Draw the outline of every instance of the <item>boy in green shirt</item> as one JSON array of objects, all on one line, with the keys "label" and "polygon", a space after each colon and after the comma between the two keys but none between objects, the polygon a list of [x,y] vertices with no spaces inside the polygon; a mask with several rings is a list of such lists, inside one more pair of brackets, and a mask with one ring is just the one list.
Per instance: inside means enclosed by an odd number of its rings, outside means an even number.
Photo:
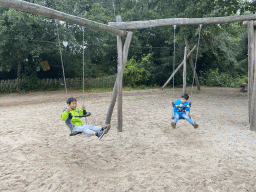
[{"label": "boy in green shirt", "polygon": [[86,115],[86,113],[85,106],[83,105],[81,110],[79,111],[77,107],[77,100],[74,98],[69,98],[67,101],[68,106],[63,112],[61,118],[61,120],[65,121],[66,124],[69,129],[70,129],[71,133],[70,135],[75,135],[79,133],[84,133],[91,136],[94,135],[101,139],[109,130],[111,126],[110,124],[106,126],[102,127],[95,126],[91,125],[84,124],[83,121],[80,120],[81,117],[73,117],[75,116],[79,116]]}]

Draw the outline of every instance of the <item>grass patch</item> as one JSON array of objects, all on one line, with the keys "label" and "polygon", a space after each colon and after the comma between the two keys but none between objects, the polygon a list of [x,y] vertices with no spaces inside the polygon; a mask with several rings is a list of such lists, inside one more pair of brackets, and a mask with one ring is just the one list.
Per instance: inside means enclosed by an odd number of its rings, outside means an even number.
[{"label": "grass patch", "polygon": [[92,102],[92,104],[101,103],[110,103],[110,101],[95,101],[97,102]]},{"label": "grass patch", "polygon": [[130,101],[143,100],[145,98],[133,98],[129,99],[125,99],[125,100]]},{"label": "grass patch", "polygon": [[[123,91],[129,91],[140,90],[155,89],[160,89],[160,87],[158,86],[152,86],[154,87],[150,86],[144,86],[132,87],[124,86],[123,89]],[[105,92],[111,92],[113,91],[113,87],[109,88],[86,88],[84,91],[88,93],[92,93]],[[70,90],[70,92],[83,93],[83,90],[81,89],[72,89],[74,90]]]},{"label": "grass patch", "polygon": [[[46,94],[44,93],[51,94],[62,94],[66,92],[64,88],[60,88],[62,89],[47,91],[21,91],[18,93],[4,93],[0,95],[4,96],[19,95],[33,95]],[[142,90],[155,89],[159,89],[162,87],[158,86],[146,86],[142,85],[142,86],[135,87],[131,87],[125,86],[123,87],[123,91],[131,91]],[[108,87],[104,88],[85,88],[84,92],[87,93],[95,93],[108,92],[112,92],[114,87]],[[68,88],[67,91],[68,93],[83,94],[83,89],[76,89]]]},{"label": "grass patch", "polygon": [[132,87],[124,86],[123,89],[125,91],[142,90],[154,89],[158,89],[162,88],[159,86],[150,86],[140,85],[142,86]]},{"label": "grass patch", "polygon": [[195,90],[194,93],[196,94],[200,94],[201,92],[201,90]]}]

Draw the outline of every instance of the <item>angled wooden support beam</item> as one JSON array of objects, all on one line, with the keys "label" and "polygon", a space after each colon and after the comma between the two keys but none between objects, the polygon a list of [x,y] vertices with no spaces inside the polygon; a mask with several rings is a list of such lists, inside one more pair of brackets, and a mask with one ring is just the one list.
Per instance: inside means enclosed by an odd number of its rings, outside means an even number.
[{"label": "angled wooden support beam", "polygon": [[121,69],[121,73],[118,73],[115,84],[113,90],[111,100],[107,114],[105,122],[105,124],[110,124],[112,115],[116,100],[118,92],[118,80],[120,79],[119,75],[123,76],[124,71],[126,63],[128,57],[128,53],[130,44],[132,37],[133,32],[128,32],[127,35],[124,45],[123,52],[123,65]]},{"label": "angled wooden support beam", "polygon": [[63,21],[72,23],[90,28],[107,32],[113,34],[121,36],[126,36],[126,31],[121,30],[112,26],[111,26],[93,21],[80,17],[64,13],[64,12],[57,11],[53,9],[39,5],[25,1],[19,0],[0,0],[0,6],[2,6],[12,8],[19,10],[28,12],[40,15],[54,19],[62,20]]},{"label": "angled wooden support beam", "polygon": [[[182,66],[184,63],[184,59],[182,62],[176,69],[169,78],[166,82],[161,88],[162,91],[166,85],[167,85],[177,72]],[[188,59],[194,50],[195,50],[196,46],[197,45],[195,45],[192,50],[188,53],[187,57]]]}]

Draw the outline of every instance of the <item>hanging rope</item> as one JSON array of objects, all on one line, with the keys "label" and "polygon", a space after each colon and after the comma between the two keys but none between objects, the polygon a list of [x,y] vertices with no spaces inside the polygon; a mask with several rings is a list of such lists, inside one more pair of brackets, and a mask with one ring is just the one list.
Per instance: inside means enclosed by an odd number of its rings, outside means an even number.
[{"label": "hanging rope", "polygon": [[[82,27],[83,31],[83,96],[84,94],[84,77],[85,71],[84,66],[85,68],[84,57],[84,48],[85,50],[84,41],[84,27]],[[85,96],[84,99],[85,101]]]},{"label": "hanging rope", "polygon": [[[176,25],[174,25],[174,51],[173,64],[173,73],[175,69],[175,53],[176,55],[175,50],[175,35]],[[173,77],[173,99],[174,97],[174,78],[175,74]]]},{"label": "hanging rope", "polygon": [[[84,28],[86,27],[82,27],[83,33],[83,41],[82,45],[83,43],[82,49],[83,47],[83,94],[84,98],[83,100],[83,104],[84,106],[85,97],[84,90],[85,84],[84,86],[85,76],[85,69],[84,54],[85,47],[84,36]],[[86,124],[89,124],[86,117],[85,116]]]},{"label": "hanging rope", "polygon": [[59,33],[59,29],[58,24],[59,26],[59,22],[57,19],[57,32],[59,47],[61,60],[63,73],[63,77],[66,93],[67,95],[67,89],[65,76],[64,67],[62,55],[61,47]]},{"label": "hanging rope", "polygon": [[195,62],[193,74],[193,79],[192,83],[191,94],[190,93],[192,99],[193,86],[195,78],[196,70],[196,66],[198,57],[198,53],[200,40],[200,37],[202,25],[201,23],[199,26],[200,30],[199,28],[199,34],[198,41],[197,50]]},{"label": "hanging rope", "polygon": [[[175,40],[176,36],[175,35],[176,25],[174,25],[174,51],[173,64],[173,72],[174,74],[175,66],[175,57],[176,53],[175,48]],[[174,78],[175,74],[173,77],[173,99],[174,97]],[[172,117],[174,117],[174,110],[172,110]]]}]

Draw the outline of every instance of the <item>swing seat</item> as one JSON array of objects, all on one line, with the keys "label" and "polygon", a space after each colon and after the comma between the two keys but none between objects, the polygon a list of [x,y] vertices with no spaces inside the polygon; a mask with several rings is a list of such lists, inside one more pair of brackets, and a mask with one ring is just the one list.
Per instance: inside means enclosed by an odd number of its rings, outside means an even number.
[{"label": "swing seat", "polygon": [[70,113],[71,120],[72,118],[73,117],[79,117],[79,118],[83,117],[87,117],[91,115],[91,113],[90,112],[86,112],[86,114],[81,116],[72,116]]},{"label": "swing seat", "polygon": [[74,136],[82,133],[83,132],[71,131],[70,136]]},{"label": "swing seat", "polygon": [[[172,102],[173,109],[174,111],[174,102]],[[181,107],[185,112],[185,108],[187,107]],[[191,118],[190,114],[187,114],[190,119],[191,119]],[[178,119],[185,120],[183,119],[185,118],[181,117]],[[191,107],[191,102],[189,102],[189,106]],[[172,119],[174,119],[174,113],[172,116]]]},{"label": "swing seat", "polygon": [[[69,112],[69,117],[70,121],[73,117],[85,117],[85,118],[91,115],[91,113],[90,112],[86,112],[86,114],[81,116],[72,116]],[[83,132],[77,131],[71,131],[70,136],[74,136],[82,133]]]}]

